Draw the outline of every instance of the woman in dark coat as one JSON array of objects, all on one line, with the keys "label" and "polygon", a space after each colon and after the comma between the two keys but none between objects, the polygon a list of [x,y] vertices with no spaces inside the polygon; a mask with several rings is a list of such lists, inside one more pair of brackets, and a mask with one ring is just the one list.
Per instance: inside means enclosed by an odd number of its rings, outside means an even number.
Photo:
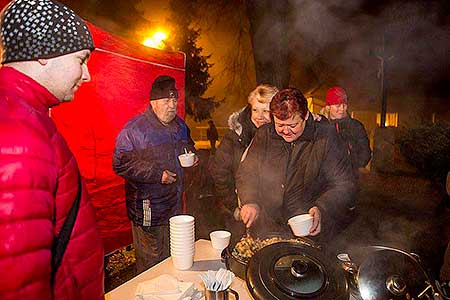
[{"label": "woman in dark coat", "polygon": [[301,92],[293,87],[279,91],[273,98],[270,107],[274,122],[263,126],[258,130],[239,167],[236,177],[236,185],[239,197],[243,205],[240,212],[243,222],[247,228],[251,227],[259,233],[288,230],[287,221],[290,217],[301,214],[310,214],[314,219],[308,235],[317,236],[318,241],[325,242],[332,240],[341,229],[354,205],[355,186],[350,163],[342,141],[332,127],[325,123],[316,122],[308,109],[307,100]]},{"label": "woman in dark coat", "polygon": [[[271,121],[269,104],[272,98],[279,90],[275,87],[270,85],[262,84],[257,87],[249,94],[248,101],[248,105],[239,111],[231,114],[228,120],[229,129],[225,134],[221,142],[209,167],[210,172],[214,181],[216,194],[221,200],[227,210],[229,215],[226,219],[231,219],[234,209],[239,206],[235,189],[235,177],[242,155],[252,140],[257,128]],[[230,225],[237,222],[232,221]],[[237,212],[236,216],[240,216]]]}]

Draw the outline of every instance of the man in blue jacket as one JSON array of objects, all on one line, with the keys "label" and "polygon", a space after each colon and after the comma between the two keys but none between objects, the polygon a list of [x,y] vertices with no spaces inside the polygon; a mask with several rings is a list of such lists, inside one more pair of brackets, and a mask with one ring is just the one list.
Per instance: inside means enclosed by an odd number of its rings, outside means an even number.
[{"label": "man in blue jacket", "polygon": [[[185,122],[176,115],[178,96],[174,78],[169,76],[158,76],[152,86],[150,97],[151,104],[146,111],[130,120],[121,131],[116,140],[116,145],[113,158],[113,169],[117,174],[125,179],[126,204],[128,216],[132,221],[133,239],[136,252],[136,262],[138,274],[169,256],[169,218],[182,212],[183,171],[177,156],[187,151],[195,152],[194,143],[190,136],[190,132]],[[198,159],[196,155],[194,165],[198,163]]]}]

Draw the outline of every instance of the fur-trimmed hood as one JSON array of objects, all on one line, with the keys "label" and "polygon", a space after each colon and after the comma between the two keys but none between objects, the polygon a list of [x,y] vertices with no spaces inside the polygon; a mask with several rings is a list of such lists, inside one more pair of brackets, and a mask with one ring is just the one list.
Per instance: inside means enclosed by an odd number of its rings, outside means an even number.
[{"label": "fur-trimmed hood", "polygon": [[233,131],[239,136],[242,134],[242,125],[239,119],[240,114],[247,108],[245,107],[240,110],[232,113],[229,117],[228,119],[228,123],[229,129]]},{"label": "fur-trimmed hood", "polygon": [[256,131],[256,127],[251,120],[251,108],[248,104],[247,106],[238,111],[231,114],[228,119],[228,125],[231,130],[239,137],[239,142],[246,147],[248,146],[254,135]]}]

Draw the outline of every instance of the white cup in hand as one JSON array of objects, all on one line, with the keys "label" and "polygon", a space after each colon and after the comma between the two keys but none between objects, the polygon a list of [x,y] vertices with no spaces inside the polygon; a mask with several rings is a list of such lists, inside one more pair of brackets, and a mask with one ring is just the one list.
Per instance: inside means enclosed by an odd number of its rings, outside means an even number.
[{"label": "white cup in hand", "polygon": [[178,156],[178,158],[182,167],[191,167],[194,165],[195,157],[195,153],[189,152],[191,153],[185,153]]}]

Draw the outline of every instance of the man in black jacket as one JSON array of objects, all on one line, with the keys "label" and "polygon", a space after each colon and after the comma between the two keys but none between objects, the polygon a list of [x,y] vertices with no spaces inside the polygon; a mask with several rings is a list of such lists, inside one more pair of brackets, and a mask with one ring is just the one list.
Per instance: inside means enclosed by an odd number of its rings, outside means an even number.
[{"label": "man in black jacket", "polygon": [[325,109],[327,118],[329,119],[330,123],[336,130],[343,140],[351,161],[353,171],[356,179],[358,176],[358,169],[366,166],[370,160],[371,156],[371,151],[367,134],[363,124],[357,120],[352,118],[348,114],[348,104],[347,95],[344,89],[338,86],[334,86],[327,91],[326,98],[326,105]]},{"label": "man in black jacket", "polygon": [[241,215],[243,221],[248,228],[257,221],[266,230],[286,230],[288,218],[299,214],[308,213],[313,216],[313,224],[309,231],[311,236],[316,236],[320,234],[320,239],[327,240],[332,237],[339,227],[340,223],[348,217],[350,209],[354,207],[354,199],[355,187],[350,163],[341,141],[333,127],[325,123],[314,122],[313,118],[307,107],[307,100],[300,91],[294,88],[289,88],[278,92],[274,97],[270,105],[270,109],[273,116],[273,123],[262,126],[258,131],[249,149],[238,170],[236,184],[239,196],[243,204]]}]

